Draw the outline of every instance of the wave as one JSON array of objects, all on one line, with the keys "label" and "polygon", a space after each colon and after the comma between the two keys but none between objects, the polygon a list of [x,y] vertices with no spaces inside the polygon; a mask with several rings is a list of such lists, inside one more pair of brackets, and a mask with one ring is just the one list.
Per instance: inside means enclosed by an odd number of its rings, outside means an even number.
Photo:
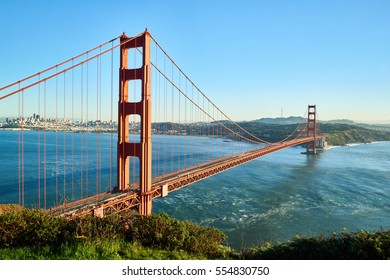
[{"label": "wave", "polygon": [[327,146],[323,149],[326,150],[328,150],[342,147],[340,146]]}]

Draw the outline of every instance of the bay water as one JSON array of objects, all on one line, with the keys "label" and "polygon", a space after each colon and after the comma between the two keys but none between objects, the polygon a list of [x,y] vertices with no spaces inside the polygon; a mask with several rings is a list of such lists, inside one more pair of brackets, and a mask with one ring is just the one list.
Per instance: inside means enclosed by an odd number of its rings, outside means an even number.
[{"label": "bay water", "polygon": [[[369,144],[334,147],[314,156],[301,154],[305,149],[301,147],[289,148],[263,157],[196,183],[170,194],[166,197],[154,200],[153,205],[153,213],[165,212],[177,219],[191,221],[202,225],[215,227],[223,231],[228,237],[228,245],[238,250],[244,247],[249,247],[265,241],[287,241],[296,235],[308,236],[338,232],[345,228],[350,231],[388,229],[390,225],[390,142],[378,142]],[[76,151],[82,147],[81,143],[86,141],[84,133],[61,133],[59,138],[54,132],[46,132],[46,149],[48,201],[53,201],[54,197],[49,190],[55,188],[57,175],[57,185],[61,188],[64,181],[70,182],[72,177],[78,179],[79,174],[86,174],[85,158]],[[89,134],[88,174],[82,179],[89,177],[90,190],[86,189],[80,196],[104,191],[114,178],[109,179],[110,172],[116,175],[115,162],[115,145],[110,134]],[[18,203],[18,139],[20,131],[0,131],[0,203]],[[37,159],[36,150],[38,133],[34,131],[25,131],[23,135],[25,143],[24,148],[25,200],[27,205],[36,206],[37,160],[43,161],[43,156]],[[206,139],[186,136],[186,141],[181,141],[179,136],[155,136],[153,140],[153,149],[159,149],[161,143],[169,138],[176,140],[177,150],[182,152],[188,163],[191,158],[195,159],[204,152],[206,145],[214,145],[227,154],[231,152],[235,143],[228,142],[221,139]],[[99,147],[99,168],[95,169],[95,148]],[[55,150],[57,144],[68,152],[65,158],[61,156],[62,148]],[[95,191],[96,178],[99,178],[100,189]],[[73,148],[76,156],[71,156]],[[40,141],[44,142],[41,134]],[[241,146],[250,144],[240,143]],[[159,175],[161,170],[154,173]]]},{"label": "bay water", "polygon": [[371,231],[390,228],[390,141],[376,143],[338,147],[326,150],[316,156],[300,154],[305,150],[301,147],[294,147],[268,155],[194,184],[184,189],[171,194],[167,198],[155,200],[153,212],[166,212],[177,219],[186,219],[205,226],[211,226],[221,229],[228,237],[228,244],[238,250],[245,247],[255,246],[261,242],[290,240],[296,235],[309,236],[339,232],[345,229],[350,231],[367,230]]}]

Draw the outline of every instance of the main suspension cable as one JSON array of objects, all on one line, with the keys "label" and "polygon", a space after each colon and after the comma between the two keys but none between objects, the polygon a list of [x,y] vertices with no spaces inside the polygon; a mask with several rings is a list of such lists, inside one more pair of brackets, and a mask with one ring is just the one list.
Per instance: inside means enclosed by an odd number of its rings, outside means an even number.
[{"label": "main suspension cable", "polygon": [[0,88],[0,91],[18,84],[35,77],[38,76],[42,75],[43,73],[47,72],[56,68],[72,61],[87,54],[87,53],[91,52],[108,44],[120,38],[122,36],[117,36],[117,37],[100,45],[89,50],[64,61],[57,64],[53,66],[48,68],[29,76],[24,78],[25,79],[20,80]]},{"label": "main suspension cable", "polygon": [[[122,42],[121,43],[103,51],[82,61],[67,68],[57,72],[51,75],[36,82],[34,82],[22,88],[20,88],[10,93],[0,97],[0,101],[6,98],[16,94],[17,93],[25,90],[43,82],[51,79],[66,72],[86,63],[111,51],[135,39],[140,36],[140,34],[133,37],[127,39]],[[58,68],[58,63],[57,65],[50,68],[51,69]],[[90,51],[86,51],[84,55],[88,55]],[[10,87],[8,86],[1,88],[1,90]],[[33,75],[35,76],[43,72],[37,72],[39,73]],[[12,85],[18,84],[20,82],[16,82]],[[97,47],[93,49],[95,49],[99,48],[99,46]],[[28,80],[26,79],[28,78],[24,79],[22,80]]]},{"label": "main suspension cable", "polygon": [[168,58],[172,63],[180,72],[206,99],[209,102],[224,116],[231,122],[240,129],[258,141],[258,143],[269,144],[273,144],[269,142],[257,137],[250,133],[239,125],[229,117],[206,96],[196,85],[183,71],[174,61],[167,53],[157,41],[151,35],[151,38],[155,43]]}]

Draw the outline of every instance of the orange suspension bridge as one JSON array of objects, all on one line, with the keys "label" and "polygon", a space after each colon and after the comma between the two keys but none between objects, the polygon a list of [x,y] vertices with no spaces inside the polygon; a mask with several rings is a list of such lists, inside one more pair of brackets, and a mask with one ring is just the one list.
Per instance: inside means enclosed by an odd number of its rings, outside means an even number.
[{"label": "orange suspension bridge", "polygon": [[[6,180],[13,182],[6,202],[46,209],[57,214],[102,216],[128,209],[134,209],[145,215],[152,214],[152,199],[166,196],[171,192],[262,156],[290,147],[306,143],[308,154],[316,154],[316,146],[322,146],[323,139],[317,123],[316,105],[308,105],[307,122],[301,123],[284,139],[276,143],[264,141],[232,120],[202,92],[147,31],[130,38],[124,34],[72,58],[11,84],[1,88],[0,101],[1,115],[6,121],[1,123],[0,130],[11,130],[10,139],[0,138],[14,144],[12,149],[1,152],[14,154],[16,165],[13,174],[2,174]],[[193,150],[192,143],[201,143],[201,152]],[[5,188],[0,184],[0,195]]]}]

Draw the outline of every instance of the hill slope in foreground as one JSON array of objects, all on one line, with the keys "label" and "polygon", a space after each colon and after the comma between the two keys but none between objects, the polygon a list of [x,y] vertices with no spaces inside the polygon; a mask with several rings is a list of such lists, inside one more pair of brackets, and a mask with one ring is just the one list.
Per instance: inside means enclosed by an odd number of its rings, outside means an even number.
[{"label": "hill slope in foreground", "polygon": [[0,259],[102,259],[106,260],[115,259],[252,259],[379,259],[390,259],[390,230],[382,230],[371,233],[364,231],[351,233],[346,230],[339,234],[335,233],[329,236],[307,237],[295,237],[290,241],[282,243],[263,243],[254,248],[244,249],[239,253],[231,249],[225,245],[226,237],[222,232],[214,228],[203,227],[186,221],[178,221],[165,214],[161,214],[144,217],[132,212],[125,212],[119,216],[113,215],[105,218],[87,217],[70,220],[61,217],[53,216],[41,210],[30,210],[21,208],[17,206],[3,205],[0,217]]}]

